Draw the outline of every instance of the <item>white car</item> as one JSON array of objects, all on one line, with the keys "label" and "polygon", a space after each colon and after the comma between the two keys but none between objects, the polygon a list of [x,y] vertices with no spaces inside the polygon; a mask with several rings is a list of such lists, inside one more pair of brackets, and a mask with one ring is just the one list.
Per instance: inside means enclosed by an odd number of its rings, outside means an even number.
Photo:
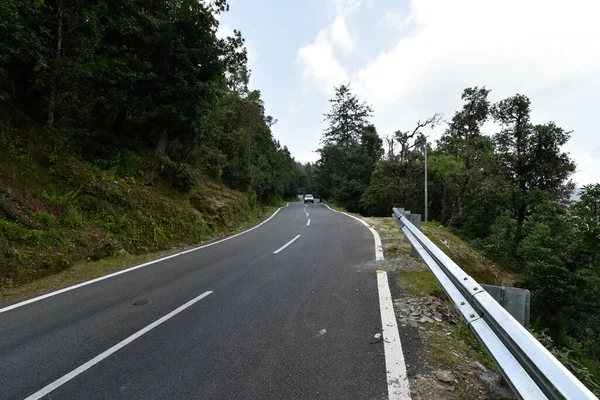
[{"label": "white car", "polygon": [[312,194],[306,194],[304,197],[304,202],[305,204],[308,203],[308,202],[313,203],[315,202],[314,198]]}]

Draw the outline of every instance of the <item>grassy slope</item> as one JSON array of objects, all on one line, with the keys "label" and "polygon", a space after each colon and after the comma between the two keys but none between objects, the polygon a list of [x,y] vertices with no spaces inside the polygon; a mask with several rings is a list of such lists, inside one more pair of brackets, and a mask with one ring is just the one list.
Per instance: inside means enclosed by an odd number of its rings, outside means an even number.
[{"label": "grassy slope", "polygon": [[75,159],[63,160],[60,165],[40,165],[25,157],[9,153],[10,149],[0,148],[0,201],[19,215],[24,220],[20,222],[0,211],[0,299],[4,300],[61,286],[98,276],[182,247],[189,246],[232,232],[257,221],[263,211],[254,205],[246,194],[231,190],[218,182],[204,181],[187,194],[178,193],[162,182],[152,186],[136,183],[134,179],[119,176],[112,171],[93,168]]},{"label": "grassy slope", "polygon": [[[496,371],[495,365],[480,343],[455,311],[451,311],[455,324],[446,320],[440,323],[420,324],[419,333],[422,344],[422,362],[426,363],[432,370],[443,369],[452,371],[459,379],[454,384],[457,390],[451,393],[443,389],[429,394],[417,393],[415,398],[471,399],[486,397],[487,386],[472,373],[475,360],[491,371]],[[482,283],[497,284],[509,284],[517,279],[512,272],[494,264],[479,252],[473,249],[465,242],[437,223],[425,223],[421,226],[423,232],[467,273]],[[441,299],[453,309],[443,290],[433,275],[423,264],[423,269],[408,268],[396,270],[401,299],[437,298]],[[387,258],[398,258],[401,264],[415,261],[410,258],[410,245],[399,230],[396,222],[392,217],[381,218],[363,218],[371,225],[376,227],[384,239],[383,247]],[[440,385],[435,378],[424,372],[424,379],[411,379],[411,388],[414,390],[423,385],[436,388]]]},{"label": "grassy slope", "polygon": [[[430,239],[468,274],[480,283],[498,285],[513,285],[519,278],[507,268],[491,261],[480,252],[474,249],[466,242],[438,223],[437,222],[422,223],[421,231]],[[393,258],[410,254],[410,244],[404,240],[404,236],[399,230],[396,221],[390,217],[369,217],[364,220],[378,228],[385,238],[384,249]]]}]

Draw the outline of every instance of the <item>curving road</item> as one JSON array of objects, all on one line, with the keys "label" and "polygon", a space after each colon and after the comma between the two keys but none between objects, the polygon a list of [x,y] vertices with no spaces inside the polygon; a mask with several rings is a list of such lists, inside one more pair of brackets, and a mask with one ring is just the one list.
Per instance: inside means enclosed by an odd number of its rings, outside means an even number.
[{"label": "curving road", "polygon": [[0,399],[93,399],[378,399],[389,398],[383,342],[373,343],[373,334],[382,331],[377,279],[373,270],[362,267],[375,259],[373,234],[358,221],[317,204],[291,203],[257,228],[225,241],[26,304],[0,309]]}]

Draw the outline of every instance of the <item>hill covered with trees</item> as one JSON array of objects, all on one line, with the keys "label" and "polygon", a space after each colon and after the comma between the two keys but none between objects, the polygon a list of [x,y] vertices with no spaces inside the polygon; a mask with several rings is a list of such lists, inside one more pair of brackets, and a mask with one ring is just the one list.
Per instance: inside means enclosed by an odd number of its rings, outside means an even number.
[{"label": "hill covered with trees", "polygon": [[62,270],[82,260],[100,258],[123,251],[136,254],[190,244],[233,229],[257,214],[262,207],[299,194],[298,184],[305,176],[287,149],[274,140],[270,130],[276,119],[266,114],[260,91],[248,89],[250,73],[247,67],[247,54],[241,33],[237,31],[230,37],[218,37],[218,16],[229,9],[225,1],[171,0],[68,1],[58,0],[7,0],[0,2],[0,287],[18,285]]},{"label": "hill covered with trees", "polygon": [[[398,130],[387,136],[384,144],[369,120],[373,112],[370,106],[358,99],[346,84],[336,88],[330,111],[325,117],[329,124],[323,134],[320,160],[316,164],[315,177],[317,194],[355,212],[368,216],[389,216],[394,205],[424,215],[424,148],[428,153],[428,217],[449,228],[497,262],[515,271],[521,278],[519,285],[532,290],[532,321],[535,329],[547,330],[556,345],[573,354],[581,365],[575,369],[579,375],[591,373],[600,376],[600,306],[596,295],[600,289],[600,184],[583,186],[578,202],[570,202],[575,187],[571,179],[576,167],[575,161],[562,149],[572,134],[552,122],[531,121],[531,102],[526,96],[518,94],[493,104],[487,99],[490,91],[484,87],[467,88],[462,92],[463,107],[455,112],[435,146],[426,141],[425,130],[441,123],[442,119],[439,113],[417,123],[412,130]],[[494,121],[499,130],[490,136],[481,131],[486,121]],[[598,392],[600,388],[593,380],[584,378]]]}]

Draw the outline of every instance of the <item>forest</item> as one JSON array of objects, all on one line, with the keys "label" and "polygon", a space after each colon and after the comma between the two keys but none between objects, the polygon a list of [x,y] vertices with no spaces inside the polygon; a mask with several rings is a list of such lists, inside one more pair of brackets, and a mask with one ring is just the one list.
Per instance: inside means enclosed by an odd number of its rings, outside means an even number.
[{"label": "forest", "polygon": [[27,147],[29,155],[48,162],[59,170],[65,154],[81,158],[84,162],[106,169],[114,168],[122,174],[151,184],[158,179],[166,179],[178,190],[187,191],[201,178],[216,179],[235,189],[252,193],[259,203],[267,203],[297,194],[297,167],[289,151],[274,140],[270,128],[276,121],[265,112],[260,90],[248,90],[250,72],[247,66],[247,53],[241,33],[237,31],[230,37],[218,38],[218,15],[228,9],[227,1],[167,0],[128,0],[108,1],[86,0],[5,0],[0,3],[0,108],[5,132],[9,124],[35,126],[12,135],[5,134],[3,145]]},{"label": "forest", "polygon": [[[417,122],[410,130],[397,130],[382,140],[370,120],[373,114],[372,108],[353,94],[349,84],[336,87],[330,110],[325,116],[328,126],[323,133],[319,159],[311,169],[314,184],[311,188],[316,194],[349,210],[367,216],[390,216],[392,207],[402,207],[424,215],[424,189],[425,145],[428,153],[428,218],[451,229],[495,261],[518,273],[521,278],[519,285],[532,291],[532,326],[571,358],[573,368],[596,392],[600,361],[600,308],[596,297],[600,287],[600,183],[581,188],[579,201],[569,201],[575,188],[572,176],[576,169],[575,161],[562,148],[573,134],[551,122],[531,121],[531,102],[527,96],[517,94],[493,104],[488,100],[490,90],[484,87],[465,88],[461,96],[464,105],[446,122],[439,113]],[[434,145],[427,139],[427,130],[441,124],[446,129]],[[482,132],[483,125],[490,120],[499,130],[491,136]]]},{"label": "forest", "polygon": [[0,289],[7,290],[96,261],[124,257],[132,262],[139,257],[188,246],[233,232],[261,217],[265,208],[297,196],[303,173],[287,148],[273,138],[271,129],[276,120],[266,113],[260,90],[249,90],[250,75],[244,38],[238,30],[226,37],[219,33],[219,16],[229,10],[225,0],[27,0],[4,0],[0,2]]}]

